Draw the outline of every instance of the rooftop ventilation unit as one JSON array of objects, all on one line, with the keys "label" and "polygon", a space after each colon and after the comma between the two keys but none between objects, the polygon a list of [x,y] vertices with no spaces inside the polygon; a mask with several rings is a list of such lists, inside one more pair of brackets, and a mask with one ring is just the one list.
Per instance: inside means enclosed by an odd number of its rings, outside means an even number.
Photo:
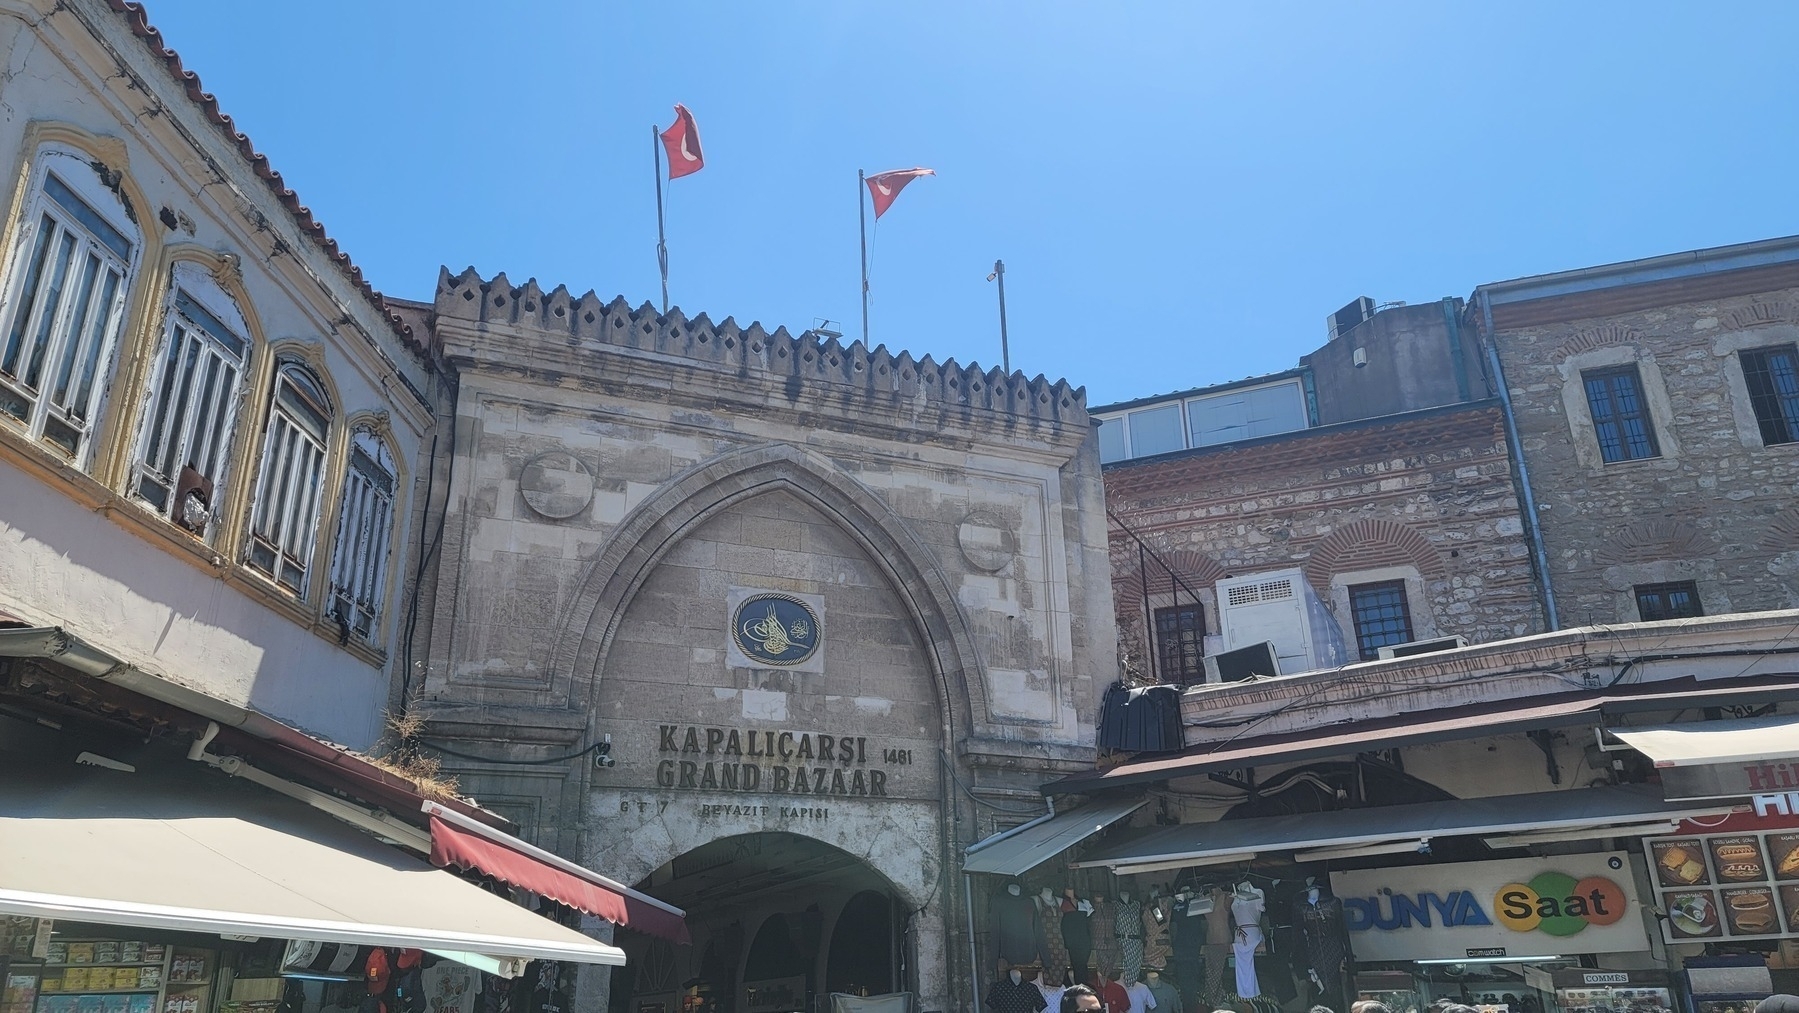
[{"label": "rooftop ventilation unit", "polygon": [[1278,659],[1278,671],[1269,674],[1293,674],[1317,668],[1303,571],[1295,568],[1221,579],[1215,585],[1219,606],[1220,628],[1227,651],[1255,647],[1271,641]]},{"label": "rooftop ventilation unit", "polygon": [[1408,657],[1457,649],[1467,646],[1465,639],[1459,635],[1386,646],[1378,649],[1379,659],[1386,660]]},{"label": "rooftop ventilation unit", "polygon": [[1360,324],[1373,316],[1377,309],[1372,299],[1364,296],[1358,298],[1327,317],[1328,340],[1334,340],[1348,333]]}]

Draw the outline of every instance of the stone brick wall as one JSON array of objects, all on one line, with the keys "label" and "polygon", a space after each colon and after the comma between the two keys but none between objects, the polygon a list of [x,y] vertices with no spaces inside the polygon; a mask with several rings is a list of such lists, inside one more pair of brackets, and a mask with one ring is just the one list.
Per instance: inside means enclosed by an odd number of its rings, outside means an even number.
[{"label": "stone brick wall", "polygon": [[[1110,510],[1171,564],[1204,600],[1209,631],[1217,631],[1213,582],[1224,576],[1299,566],[1354,645],[1342,582],[1347,575],[1373,573],[1406,578],[1416,635],[1461,635],[1473,643],[1527,634],[1542,628],[1498,407],[1489,401],[1307,431],[1284,436],[1105,468]],[[1115,595],[1124,637],[1142,642],[1145,579],[1139,569],[1136,543],[1114,523],[1112,543]],[[1152,562],[1146,582],[1152,605],[1172,604],[1172,584]]]},{"label": "stone brick wall", "polygon": [[[1621,298],[1608,293],[1557,299],[1555,316],[1508,307],[1496,315],[1498,352],[1518,418],[1523,453],[1529,467],[1562,625],[1637,621],[1634,586],[1671,581],[1694,581],[1706,615],[1799,606],[1799,444],[1764,446],[1749,401],[1738,352],[1799,341],[1799,287],[1706,300],[1689,282],[1663,305],[1606,313]],[[1600,455],[1580,378],[1583,368],[1636,364],[1662,453],[1653,459],[1604,463]],[[1637,286],[1631,302],[1652,301],[1657,285]]]}]

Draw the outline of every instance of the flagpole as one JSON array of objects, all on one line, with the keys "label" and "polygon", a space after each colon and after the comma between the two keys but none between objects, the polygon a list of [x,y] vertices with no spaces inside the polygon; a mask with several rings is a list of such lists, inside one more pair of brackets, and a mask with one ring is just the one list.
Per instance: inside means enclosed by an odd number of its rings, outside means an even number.
[{"label": "flagpole", "polygon": [[858,169],[858,197],[861,250],[861,289],[863,344],[867,345],[869,341],[869,313],[868,304],[869,290],[867,256],[865,181],[865,171]]},{"label": "flagpole", "polygon": [[997,281],[999,306],[1000,334],[1002,345],[1002,368],[1005,375],[1010,375],[1005,291],[1004,286],[1005,267],[1002,260],[996,260],[994,267],[993,276]]},{"label": "flagpole", "polygon": [[669,308],[668,285],[668,266],[665,236],[665,222],[662,177],[660,131],[657,126],[652,125],[652,133],[658,228],[657,253],[661,283],[662,303],[662,311],[665,316]]}]

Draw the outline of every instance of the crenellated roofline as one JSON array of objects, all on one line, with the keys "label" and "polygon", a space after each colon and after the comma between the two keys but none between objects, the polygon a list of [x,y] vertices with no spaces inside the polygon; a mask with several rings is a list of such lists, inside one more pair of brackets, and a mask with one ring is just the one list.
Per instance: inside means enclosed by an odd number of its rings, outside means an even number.
[{"label": "crenellated roofline", "polygon": [[436,318],[515,328],[557,336],[560,344],[597,344],[714,364],[738,378],[760,371],[770,384],[788,384],[794,377],[907,401],[922,398],[944,408],[989,410],[1043,423],[1063,425],[1086,424],[1086,389],[1048,378],[957,363],[953,358],[938,364],[930,354],[916,360],[909,352],[892,353],[882,344],[870,350],[860,341],[847,342],[809,330],[794,336],[784,326],[768,332],[758,321],[742,328],[730,316],[716,324],[704,313],[689,319],[678,307],[661,314],[649,301],[633,309],[621,295],[605,303],[592,290],[575,297],[562,285],[545,294],[534,278],[516,286],[502,273],[485,280],[471,267],[455,275],[441,268],[435,302]]}]

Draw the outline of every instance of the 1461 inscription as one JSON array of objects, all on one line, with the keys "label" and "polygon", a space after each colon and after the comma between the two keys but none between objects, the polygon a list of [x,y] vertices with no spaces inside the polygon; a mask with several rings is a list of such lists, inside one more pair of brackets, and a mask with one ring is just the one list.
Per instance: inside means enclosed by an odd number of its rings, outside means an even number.
[{"label": "1461 inscription", "polygon": [[[660,725],[656,785],[674,790],[729,791],[820,796],[888,797],[888,771],[870,765],[867,737],[786,731],[779,732],[702,726]],[[913,757],[909,749],[880,749],[878,763],[908,765]]]}]

